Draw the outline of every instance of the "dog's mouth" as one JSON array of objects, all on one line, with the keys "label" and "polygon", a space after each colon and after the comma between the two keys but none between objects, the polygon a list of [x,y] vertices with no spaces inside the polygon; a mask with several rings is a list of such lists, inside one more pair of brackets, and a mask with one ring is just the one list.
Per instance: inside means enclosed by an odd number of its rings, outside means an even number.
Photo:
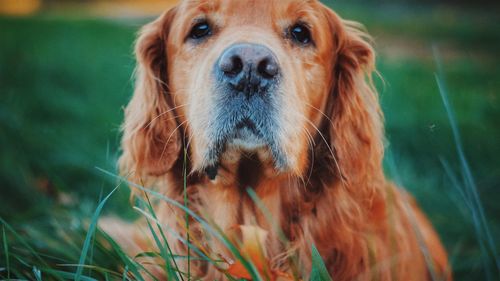
[{"label": "dog's mouth", "polygon": [[[235,127],[233,133],[228,136],[226,146],[233,148],[239,149],[244,151],[253,152],[253,151],[266,146],[264,134],[254,121],[249,118],[243,118]],[[228,147],[225,148],[228,149]]]},{"label": "dog's mouth", "polygon": [[212,181],[217,177],[219,166],[223,163],[229,162],[238,163],[242,155],[267,155],[270,163],[274,163],[275,168],[282,170],[285,162],[272,131],[270,130],[271,126],[264,121],[255,120],[251,115],[239,118],[230,128],[226,127],[226,131],[222,130],[217,134],[218,138],[209,151],[209,164],[205,166],[205,172]]},{"label": "dog's mouth", "polygon": [[271,145],[269,134],[264,127],[261,122],[257,122],[250,117],[243,117],[230,128],[229,128],[225,134],[221,134],[218,143],[217,155],[215,155],[218,161],[227,152],[255,153],[259,150],[266,149]]},{"label": "dog's mouth", "polygon": [[256,134],[258,133],[257,128],[254,122],[249,118],[247,117],[242,120],[236,125],[236,129],[237,131],[240,130],[247,129],[251,131],[252,133]]}]

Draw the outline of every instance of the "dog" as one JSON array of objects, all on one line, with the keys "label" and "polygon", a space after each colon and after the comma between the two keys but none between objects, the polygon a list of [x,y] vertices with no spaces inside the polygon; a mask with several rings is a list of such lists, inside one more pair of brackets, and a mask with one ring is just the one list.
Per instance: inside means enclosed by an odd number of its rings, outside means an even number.
[{"label": "dog", "polygon": [[[328,272],[334,280],[452,280],[446,252],[431,224],[412,198],[385,178],[382,166],[384,152],[383,119],[376,91],[372,83],[375,55],[368,36],[360,24],[342,19],[333,11],[316,0],[184,0],[141,30],[135,49],[137,61],[135,92],[125,111],[120,170],[133,184],[145,187],[183,205],[231,239],[264,280],[302,280],[310,278],[314,248],[319,253]],[[184,209],[161,200],[152,204],[156,215],[146,218],[167,230],[164,234],[174,255],[205,256],[224,260],[224,266],[198,259],[176,261],[177,270],[202,280],[227,280],[231,277],[252,280],[251,270],[241,264],[226,244]],[[131,224],[109,221],[100,225],[131,255],[159,251],[144,219]],[[167,279],[164,262],[149,257],[144,266],[156,278]],[[135,187],[138,196],[146,192]],[[199,250],[188,247],[187,240]]]}]

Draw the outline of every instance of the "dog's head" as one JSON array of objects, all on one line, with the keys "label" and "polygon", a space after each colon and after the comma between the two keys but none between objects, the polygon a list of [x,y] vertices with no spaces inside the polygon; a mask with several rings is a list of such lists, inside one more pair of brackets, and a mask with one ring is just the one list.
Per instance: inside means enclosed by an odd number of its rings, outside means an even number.
[{"label": "dog's head", "polygon": [[372,72],[374,57],[372,49],[355,24],[342,20],[333,12],[316,0],[265,0],[243,1],[219,0],[185,1],[143,28],[136,46],[138,64],[136,88],[133,98],[126,110],[126,118],[124,126],[122,169],[140,176],[157,176],[168,172],[181,157],[185,148],[193,171],[208,171],[209,177],[214,177],[220,164],[237,163],[242,155],[249,154],[255,155],[263,165],[271,166],[277,174],[285,174],[303,177],[314,162],[314,154],[329,157],[337,175],[350,179],[349,171],[363,174],[362,170],[381,164],[381,130],[378,101],[366,74]]}]

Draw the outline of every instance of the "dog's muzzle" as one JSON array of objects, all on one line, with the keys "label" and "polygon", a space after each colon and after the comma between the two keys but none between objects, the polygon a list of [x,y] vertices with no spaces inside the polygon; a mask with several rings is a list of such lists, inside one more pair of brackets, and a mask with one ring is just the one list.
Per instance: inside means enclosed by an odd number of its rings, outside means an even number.
[{"label": "dog's muzzle", "polygon": [[217,107],[210,129],[213,143],[208,160],[210,167],[206,170],[210,178],[214,178],[217,174],[216,172],[221,154],[230,146],[247,151],[253,151],[261,148],[268,147],[272,153],[278,150],[277,137],[275,136],[278,123],[278,109],[279,100],[277,96],[281,74],[280,66],[274,53],[266,46],[248,43],[237,43],[224,50],[214,66],[215,87],[214,92],[214,97]]}]

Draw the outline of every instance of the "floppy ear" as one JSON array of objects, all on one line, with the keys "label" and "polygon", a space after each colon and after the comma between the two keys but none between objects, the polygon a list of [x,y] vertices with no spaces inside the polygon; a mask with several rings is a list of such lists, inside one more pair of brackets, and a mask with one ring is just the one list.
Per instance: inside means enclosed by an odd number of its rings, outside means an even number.
[{"label": "floppy ear", "polygon": [[175,8],[162,15],[159,19],[142,28],[135,49],[137,64],[136,73],[135,90],[132,98],[125,110],[125,120],[123,126],[122,148],[123,152],[119,162],[121,173],[137,178],[162,175],[170,170],[178,158],[181,147],[181,136],[176,130],[177,124],[168,90],[167,57],[166,44],[170,25],[175,15]]},{"label": "floppy ear", "polygon": [[333,66],[331,92],[331,124],[329,130],[331,145],[336,153],[341,175],[348,184],[356,185],[370,183],[382,178],[383,134],[382,115],[379,104],[378,95],[372,83],[372,74],[375,69],[375,58],[374,51],[367,41],[369,36],[362,31],[359,24],[342,20],[332,10],[327,9],[327,16],[336,49],[332,62]]}]

